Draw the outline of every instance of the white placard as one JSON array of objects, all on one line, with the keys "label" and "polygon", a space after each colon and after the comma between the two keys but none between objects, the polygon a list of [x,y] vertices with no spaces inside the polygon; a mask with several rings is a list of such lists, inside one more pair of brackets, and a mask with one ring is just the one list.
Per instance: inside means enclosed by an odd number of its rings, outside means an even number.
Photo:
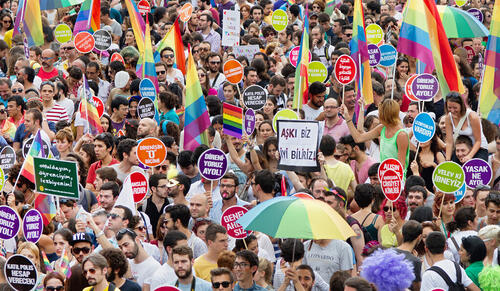
[{"label": "white placard", "polygon": [[278,142],[278,148],[280,155],[280,160],[277,169],[303,172],[319,171],[320,169],[317,157],[319,142],[319,121],[291,120],[277,120]]},{"label": "white placard", "polygon": [[240,12],[231,10],[223,10],[223,29],[222,42],[222,46],[234,46],[240,44]]}]

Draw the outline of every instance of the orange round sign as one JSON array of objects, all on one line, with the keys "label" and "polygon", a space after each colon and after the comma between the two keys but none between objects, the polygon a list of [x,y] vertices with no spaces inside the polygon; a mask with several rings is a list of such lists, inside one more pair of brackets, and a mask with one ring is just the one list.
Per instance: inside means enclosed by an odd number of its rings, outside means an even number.
[{"label": "orange round sign", "polygon": [[193,11],[193,7],[191,3],[187,3],[185,4],[184,4],[180,11],[179,16],[180,20],[184,22],[186,22],[191,18]]},{"label": "orange round sign", "polygon": [[77,33],[75,37],[74,38],[74,44],[77,51],[84,54],[88,53],[92,51],[95,45],[95,40],[93,36],[93,35],[86,31],[82,31],[78,33]]},{"label": "orange round sign", "polygon": [[228,81],[233,84],[237,84],[241,82],[244,73],[244,69],[242,64],[236,60],[232,59],[229,59],[231,60],[226,61],[223,66],[223,72],[226,77],[227,81]]},{"label": "orange round sign", "polygon": [[151,137],[143,139],[139,143],[137,149],[137,156],[139,161],[143,164],[150,167],[154,167],[162,164],[166,157],[167,151],[166,147],[163,142],[156,138]]}]

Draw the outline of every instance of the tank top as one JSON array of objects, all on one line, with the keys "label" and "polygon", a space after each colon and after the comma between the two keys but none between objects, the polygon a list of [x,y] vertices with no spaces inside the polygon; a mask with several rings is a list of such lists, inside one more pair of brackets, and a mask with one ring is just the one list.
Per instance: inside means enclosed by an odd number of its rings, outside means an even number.
[{"label": "tank top", "polygon": [[389,158],[398,159],[398,154],[397,137],[400,132],[404,132],[408,139],[408,147],[406,152],[405,165],[403,165],[403,170],[405,178],[406,176],[406,170],[409,164],[409,154],[410,150],[409,143],[409,138],[404,128],[397,131],[391,138],[387,138],[385,132],[386,134],[386,127],[384,126],[381,132],[380,137],[380,160],[381,162]]},{"label": "tank top", "polygon": [[[473,144],[475,143],[475,140],[472,128],[470,124],[469,115],[467,114],[466,118],[466,122],[467,126],[465,130],[459,129],[458,136],[462,135],[467,136],[471,139]],[[486,149],[488,148],[488,143],[485,136],[484,136],[481,123],[480,122],[481,138],[481,148]],[[451,113],[449,113],[449,117],[452,125],[453,133],[455,133],[455,125],[452,118]]]}]

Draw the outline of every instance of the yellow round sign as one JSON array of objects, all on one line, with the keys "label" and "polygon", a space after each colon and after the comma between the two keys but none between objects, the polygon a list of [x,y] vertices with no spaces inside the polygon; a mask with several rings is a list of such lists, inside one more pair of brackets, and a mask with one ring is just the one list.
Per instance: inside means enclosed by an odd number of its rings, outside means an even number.
[{"label": "yellow round sign", "polygon": [[465,5],[468,1],[469,0],[455,0],[455,4],[459,7],[461,7]]},{"label": "yellow round sign", "polygon": [[56,40],[60,43],[65,43],[72,40],[72,33],[71,29],[68,25],[64,24],[60,24],[55,28],[54,32],[54,36]]},{"label": "yellow round sign", "polygon": [[282,9],[278,9],[274,11],[272,15],[272,25],[275,30],[279,32],[280,32],[286,29],[288,22],[288,17],[285,11],[281,10]]},{"label": "yellow round sign", "polygon": [[371,24],[367,26],[365,30],[367,41],[370,44],[376,44],[380,43],[383,39],[384,35],[384,33],[382,29],[379,25],[375,24]]}]

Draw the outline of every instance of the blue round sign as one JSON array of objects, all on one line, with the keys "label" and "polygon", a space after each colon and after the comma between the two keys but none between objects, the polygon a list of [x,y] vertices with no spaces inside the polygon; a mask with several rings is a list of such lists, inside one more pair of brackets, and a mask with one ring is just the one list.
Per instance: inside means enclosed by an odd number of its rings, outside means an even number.
[{"label": "blue round sign", "polygon": [[392,45],[386,44],[384,44],[379,47],[380,53],[380,65],[385,67],[389,67],[395,65],[397,58],[397,50]]},{"label": "blue round sign", "polygon": [[156,90],[155,86],[151,80],[147,78],[144,79],[140,81],[139,90],[141,97],[146,97],[152,99],[150,100],[155,100],[156,96]]},{"label": "blue round sign", "polygon": [[461,201],[464,197],[466,193],[466,184],[464,183],[460,189],[455,192],[454,191],[455,201],[453,202],[457,203]]},{"label": "blue round sign", "polygon": [[435,133],[436,127],[435,123],[431,116],[427,113],[425,112],[421,112],[423,113],[418,114],[415,119],[413,123],[413,133],[418,142],[423,143],[424,143],[432,139]]}]

